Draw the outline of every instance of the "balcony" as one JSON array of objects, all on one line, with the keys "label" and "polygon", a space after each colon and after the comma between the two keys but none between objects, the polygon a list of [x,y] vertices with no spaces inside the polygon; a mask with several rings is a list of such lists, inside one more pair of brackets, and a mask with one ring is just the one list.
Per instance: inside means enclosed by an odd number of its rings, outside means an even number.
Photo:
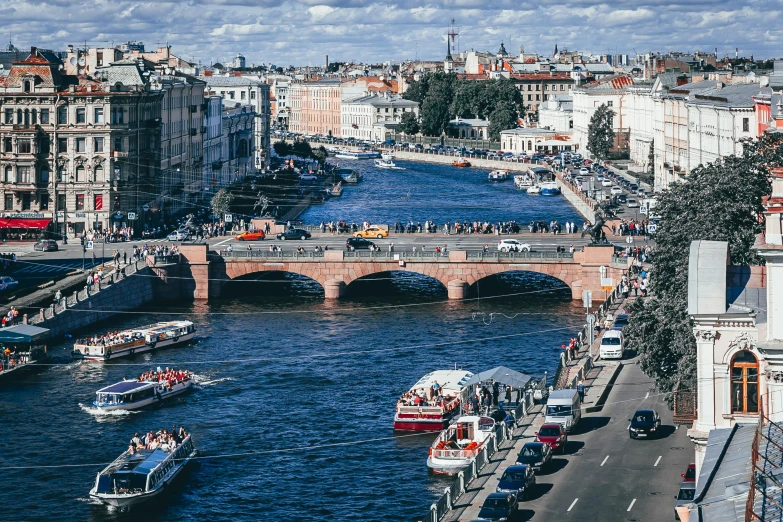
[{"label": "balcony", "polygon": [[191,128],[190,131],[190,136],[196,136],[198,133],[198,129],[194,128]]}]

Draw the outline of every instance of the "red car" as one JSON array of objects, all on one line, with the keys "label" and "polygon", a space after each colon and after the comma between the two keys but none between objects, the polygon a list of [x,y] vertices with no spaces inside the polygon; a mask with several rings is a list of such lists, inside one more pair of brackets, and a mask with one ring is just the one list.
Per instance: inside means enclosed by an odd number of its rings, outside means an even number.
[{"label": "red car", "polygon": [[683,482],[695,482],[696,478],[696,470],[695,463],[691,463],[684,474],[680,474],[683,479]]},{"label": "red car", "polygon": [[234,237],[239,241],[253,241],[264,240],[265,236],[264,232],[260,230],[250,230],[252,231],[247,231],[237,235]]},{"label": "red car", "polygon": [[561,454],[565,454],[567,443],[567,433],[563,427],[558,423],[544,423],[536,434],[536,442],[544,442],[550,445],[553,453],[559,449]]}]

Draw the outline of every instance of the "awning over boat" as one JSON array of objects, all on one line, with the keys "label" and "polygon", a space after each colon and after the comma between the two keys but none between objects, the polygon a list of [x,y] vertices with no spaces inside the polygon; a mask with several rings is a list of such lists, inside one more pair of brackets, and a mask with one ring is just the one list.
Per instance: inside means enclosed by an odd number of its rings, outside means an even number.
[{"label": "awning over boat", "polygon": [[505,385],[517,388],[524,388],[533,378],[529,375],[501,366],[495,368],[475,374],[465,383],[465,386],[488,381],[495,381]]},{"label": "awning over boat", "polygon": [[50,219],[37,219],[15,218],[0,218],[0,229],[45,229],[51,221]]},{"label": "awning over boat", "polygon": [[23,343],[31,343],[46,338],[49,334],[49,329],[37,327],[35,326],[23,324],[0,329],[0,344]]}]

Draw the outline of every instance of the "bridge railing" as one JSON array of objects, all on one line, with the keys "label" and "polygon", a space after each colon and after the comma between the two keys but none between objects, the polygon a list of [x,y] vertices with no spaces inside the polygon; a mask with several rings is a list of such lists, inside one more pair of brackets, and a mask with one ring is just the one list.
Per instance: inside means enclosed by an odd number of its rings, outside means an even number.
[{"label": "bridge railing", "polygon": [[298,252],[294,250],[288,251],[282,251],[270,252],[266,250],[238,250],[230,251],[223,249],[219,253],[223,258],[238,259],[320,259],[324,257],[324,251]]},{"label": "bridge railing", "polygon": [[517,259],[527,260],[532,259],[554,259],[573,260],[574,256],[572,253],[564,252],[492,252],[474,251],[476,252],[467,251],[467,259],[494,260]]},{"label": "bridge railing", "polygon": [[[356,250],[352,251],[341,251],[345,260],[357,260],[366,259],[390,261],[405,260],[446,260],[450,257],[448,252],[424,251],[386,251]],[[493,261],[504,262],[510,260],[559,260],[570,261],[574,259],[573,254],[565,252],[498,252],[466,251],[467,260]],[[256,250],[231,250],[223,249],[218,252],[223,258],[234,259],[307,259],[319,260],[324,258],[324,251],[298,252],[294,250],[270,252],[262,249]]]}]

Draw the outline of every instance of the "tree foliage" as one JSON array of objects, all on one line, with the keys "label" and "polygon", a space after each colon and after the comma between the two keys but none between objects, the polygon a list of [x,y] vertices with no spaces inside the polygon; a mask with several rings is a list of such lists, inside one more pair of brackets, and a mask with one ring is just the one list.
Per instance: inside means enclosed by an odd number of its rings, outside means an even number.
[{"label": "tree foliage", "polygon": [[615,135],[613,128],[613,122],[614,112],[606,104],[602,104],[595,111],[588,126],[588,139],[587,148],[597,158],[603,160],[607,159],[610,150],[613,144]]},{"label": "tree foliage", "polygon": [[213,215],[222,217],[225,213],[230,213],[230,206],[234,198],[230,192],[224,189],[219,189],[214,195],[210,203]]},{"label": "tree foliage", "polygon": [[418,133],[420,129],[418,118],[415,112],[407,112],[402,115],[398,128],[399,131],[408,135],[413,135]]},{"label": "tree foliage", "polygon": [[691,242],[697,240],[728,241],[732,265],[757,265],[764,261],[752,249],[757,234],[763,230],[764,224],[759,218],[763,209],[762,197],[770,193],[769,173],[771,168],[783,165],[783,146],[767,135],[754,142],[746,142],[742,156],[729,156],[709,165],[696,167],[688,176],[686,183],[674,185],[660,194],[656,210],[662,218],[657,230],[649,299],[637,299],[629,308],[631,319],[625,331],[627,346],[639,353],[642,371],[654,378],[657,389],[669,393],[680,383],[687,389],[694,389],[696,377],[696,346],[690,318],[687,313],[689,256]]},{"label": "tree foliage", "polygon": [[513,112],[515,122],[517,117],[524,114],[523,96],[513,81],[505,78],[490,80],[477,80],[458,79],[456,75],[439,72],[425,75],[420,80],[411,83],[403,97],[420,103],[421,132],[426,135],[439,135],[448,129],[448,121],[457,118],[467,118],[492,119],[491,115],[501,108],[503,109],[496,119],[501,119],[505,122],[509,122],[508,111]]},{"label": "tree foliage", "polygon": [[328,156],[328,153],[325,147],[322,145],[317,148],[312,150],[312,157],[316,160],[321,164],[324,165]]},{"label": "tree foliage", "polygon": [[499,140],[501,131],[515,128],[517,125],[517,114],[512,105],[507,102],[500,102],[489,116],[490,123],[488,129],[490,139],[495,140]]},{"label": "tree foliage", "polygon": [[287,156],[287,155],[291,154],[289,144],[283,140],[278,140],[273,145],[273,149],[276,154],[281,157]]}]

